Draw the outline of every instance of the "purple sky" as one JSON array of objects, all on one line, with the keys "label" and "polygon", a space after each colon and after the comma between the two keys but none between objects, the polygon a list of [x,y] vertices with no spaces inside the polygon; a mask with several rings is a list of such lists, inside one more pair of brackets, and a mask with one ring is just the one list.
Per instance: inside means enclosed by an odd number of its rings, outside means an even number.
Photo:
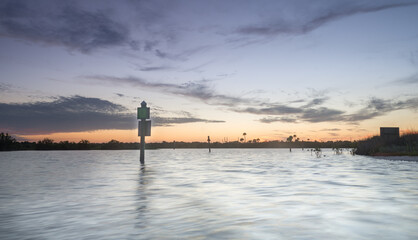
[{"label": "purple sky", "polygon": [[144,99],[151,108],[153,123],[153,140],[205,140],[204,136],[211,135],[214,140],[235,140],[246,131],[249,138],[274,139],[281,140],[291,134],[313,139],[349,139],[377,133],[379,126],[399,126],[403,130],[418,129],[418,27],[418,1],[234,1],[4,1],[0,1],[0,130],[23,138],[34,139],[40,135],[82,132],[99,134],[101,130],[136,132],[135,110]]}]

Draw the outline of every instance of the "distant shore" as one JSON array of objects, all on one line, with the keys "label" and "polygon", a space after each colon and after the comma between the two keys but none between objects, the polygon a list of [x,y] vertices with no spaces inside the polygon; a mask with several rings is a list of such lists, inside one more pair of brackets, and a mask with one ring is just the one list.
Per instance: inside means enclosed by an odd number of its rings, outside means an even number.
[{"label": "distant shore", "polygon": [[[279,140],[261,142],[258,140],[223,142],[192,142],[175,141],[169,142],[165,141],[154,143],[146,143],[146,149],[171,149],[194,148],[261,148],[314,149],[331,148],[338,152],[345,149],[355,154],[362,155],[383,157],[404,156],[418,156],[418,133],[413,132],[397,138],[388,139],[376,136],[360,141],[329,141],[325,142],[296,140],[298,141],[277,141]],[[16,140],[8,134],[0,133],[0,151],[42,150],[133,150],[141,148],[138,142],[123,143],[116,140],[112,140],[106,143],[91,143],[87,140],[82,140],[78,142],[63,141],[57,142],[48,138],[35,142],[24,141],[20,142]]]},{"label": "distant shore", "polygon": [[[164,149],[208,149],[209,147],[213,149],[230,148],[240,149],[241,148],[274,148],[297,149],[333,148],[336,149],[347,149],[353,152],[356,142],[339,141],[333,142],[292,142],[270,141],[268,142],[245,143],[239,142],[224,142],[226,143],[216,142],[210,143],[210,145],[206,142],[168,142],[146,143],[145,147],[147,150]],[[0,146],[0,151],[13,151],[36,150],[135,150],[140,148],[140,144],[137,142],[126,143],[113,140],[107,143],[98,143],[80,142],[78,143],[65,141],[57,142],[43,140],[38,142],[15,142],[11,144]]]},{"label": "distant shore", "polygon": [[[193,148],[275,148],[286,148],[290,149],[294,148],[311,149],[319,148],[350,149],[356,148],[357,142],[343,141],[329,141],[325,142],[311,141],[277,141],[269,141],[261,142],[258,140],[248,140],[250,141],[214,142],[210,143],[206,142],[191,142],[175,141],[169,142],[165,141],[154,143],[146,143],[146,149],[170,149]],[[57,142],[51,139],[46,138],[36,142],[23,141],[21,142],[17,141],[8,134],[0,133],[0,151],[38,150],[120,150],[139,149],[141,145],[137,142],[132,142],[128,143],[120,142],[116,140],[112,140],[106,143],[91,143],[87,140],[82,140],[78,142],[63,141]]]},{"label": "distant shore", "polygon": [[418,157],[418,133],[412,132],[403,135],[399,137],[387,137],[375,136],[358,142],[356,148],[356,154],[380,157],[407,156]]}]

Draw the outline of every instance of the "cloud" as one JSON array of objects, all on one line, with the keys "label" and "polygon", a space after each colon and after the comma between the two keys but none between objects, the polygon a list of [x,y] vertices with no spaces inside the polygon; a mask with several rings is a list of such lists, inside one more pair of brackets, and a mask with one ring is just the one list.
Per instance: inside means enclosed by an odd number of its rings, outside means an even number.
[{"label": "cloud", "polygon": [[418,84],[418,73],[398,80],[396,80],[391,83],[398,84]]},{"label": "cloud", "polygon": [[[125,107],[121,105],[97,98],[90,98],[79,96],[74,96],[70,97],[58,97],[54,101],[50,102],[18,103],[0,103],[0,111],[2,114],[0,120],[0,131],[15,134],[23,134],[27,135],[34,134],[48,134],[56,132],[71,132],[90,131],[104,129],[137,129],[137,123],[136,114],[131,112]],[[154,126],[172,126],[177,124],[203,122],[208,123],[222,123],[226,121],[218,120],[211,120],[194,117],[189,113],[183,112],[184,117],[166,117],[156,116],[152,118]]]},{"label": "cloud", "polygon": [[145,42],[144,40],[143,49],[145,52],[152,51],[157,45],[158,47],[159,41],[153,40],[155,41],[146,40]]},{"label": "cloud", "polygon": [[140,71],[161,71],[165,70],[172,69],[172,67],[164,66],[154,66],[152,67],[144,67],[140,68]]},{"label": "cloud", "polygon": [[280,122],[293,123],[297,122],[297,119],[284,117],[265,117],[267,118],[263,118],[259,120],[260,122],[265,123]]},{"label": "cloud", "polygon": [[194,123],[198,122],[211,123],[223,123],[226,121],[218,120],[210,120],[192,117],[153,117],[152,120],[153,121],[152,124],[154,126],[171,126],[174,124]]},{"label": "cloud", "polygon": [[417,62],[418,58],[418,50],[414,50],[416,51],[411,51],[409,55],[409,59],[408,57],[410,63],[415,66],[416,65],[418,61]]},{"label": "cloud", "polygon": [[308,108],[319,105],[323,104],[327,99],[328,101],[328,97],[322,97],[320,98],[315,98],[310,101],[310,102],[303,106],[301,107]]},{"label": "cloud", "polygon": [[333,128],[329,129],[323,129],[320,131],[341,131],[341,129],[337,128]]},{"label": "cloud", "polygon": [[380,116],[384,114],[383,112],[371,111],[368,109],[362,109],[353,114],[348,115],[346,118],[348,121],[355,122],[362,121],[374,118],[378,116]]},{"label": "cloud", "polygon": [[377,98],[371,98],[368,103],[367,106],[361,109],[355,113],[345,116],[346,121],[360,121],[370,119],[381,116],[393,111],[405,109],[418,109],[418,98],[417,97],[404,100],[388,100]]},{"label": "cloud", "polygon": [[317,10],[305,14],[301,13],[299,14],[298,21],[292,20],[281,19],[263,24],[257,24],[240,27],[235,32],[239,34],[246,35],[264,36],[269,37],[279,35],[299,35],[308,33],[322,26],[327,23],[337,20],[341,18],[363,13],[374,12],[392,8],[414,5],[418,3],[402,3],[380,4],[376,3],[370,4],[365,3],[361,4],[353,2],[335,2],[337,3],[324,5],[324,9],[315,9]]},{"label": "cloud", "polygon": [[269,107],[262,107],[258,108],[252,107],[241,109],[235,110],[238,112],[242,112],[260,115],[287,115],[291,114],[295,116],[291,118],[285,117],[287,118],[265,118],[259,120],[264,123],[268,123],[280,121],[295,122],[298,120],[310,122],[319,122],[336,121],[340,121],[344,119],[343,115],[345,112],[339,110],[331,109],[324,107],[316,108],[296,107],[275,104]]},{"label": "cloud", "polygon": [[[252,107],[240,110],[236,110],[239,112],[243,112],[261,115],[287,115],[289,114],[296,115],[298,120],[314,122],[339,121],[343,119],[343,115],[345,112],[339,110],[331,109],[325,107],[315,108],[306,108],[305,106],[299,107],[294,107],[274,104],[273,106],[265,108],[256,108]],[[267,123],[281,120],[284,121],[293,121],[294,118],[279,118],[275,119],[267,118],[260,121]]]},{"label": "cloud", "polygon": [[320,107],[322,108],[314,109],[310,109],[304,110],[302,115],[301,116],[302,119],[309,122],[328,122],[339,121],[343,120],[343,115],[345,112],[339,110],[331,109],[324,107]]},{"label": "cloud", "polygon": [[[418,98],[413,98],[401,101],[387,100],[376,98],[370,99],[365,107],[353,113],[348,113],[341,110],[324,107],[318,107],[330,99],[327,97],[316,97],[304,105],[299,107],[291,106],[292,102],[288,105],[277,103],[272,103],[246,98],[230,96],[217,93],[208,85],[209,81],[205,80],[180,84],[176,84],[156,82],[149,82],[143,79],[136,77],[121,77],[99,76],[86,76],[85,78],[93,81],[94,84],[103,83],[107,83],[120,86],[122,83],[131,87],[154,89],[155,90],[200,100],[205,103],[215,105],[228,106],[230,111],[241,113],[248,113],[258,115],[264,115],[266,116],[258,121],[268,123],[281,121],[284,122],[310,122],[314,123],[323,122],[343,122],[354,123],[374,118],[388,113],[392,111],[403,109],[417,109],[418,103]],[[241,108],[244,104],[250,107]]]},{"label": "cloud", "polygon": [[[293,107],[281,105],[276,105],[269,107],[259,107],[261,108],[252,107],[244,109],[238,109],[237,112],[242,112],[260,115],[275,115],[281,117],[275,117],[269,116],[261,119],[258,121],[265,123],[280,122],[278,121],[287,122],[298,122],[302,121],[315,123],[320,122],[340,122],[355,123],[357,122],[375,118],[397,110],[407,109],[416,110],[418,109],[418,99],[417,97],[404,100],[389,100],[377,98],[372,98],[367,102],[366,106],[355,112],[350,114],[344,111],[322,107],[316,107],[306,108],[306,105],[301,107]],[[334,128],[332,129],[324,129],[324,131],[338,131],[341,129]],[[291,114],[291,118],[287,116]],[[309,102],[308,105],[312,105]]]},{"label": "cloud", "polygon": [[[311,4],[292,3],[272,1],[267,8],[279,7],[283,9],[291,7],[289,16],[296,16],[296,19],[283,18],[287,15],[274,11],[274,19],[265,23],[251,23],[240,27],[235,24],[241,20],[250,19],[265,14],[264,18],[268,18],[271,12],[266,13],[264,8],[255,8],[247,14],[233,2],[207,3],[201,0],[194,3],[179,1],[84,1],[80,0],[64,1],[41,0],[35,1],[13,0],[2,0],[0,4],[0,37],[12,38],[49,45],[56,45],[82,52],[88,53],[106,48],[125,46],[130,50],[141,51],[141,58],[148,57],[172,60],[186,61],[189,56],[216,48],[225,46],[225,32],[231,32],[230,28],[237,29],[232,31],[240,37],[263,36],[276,36],[282,34],[289,34],[293,35],[304,34],[320,27],[329,22],[352,15],[411,5],[416,3],[393,3],[346,1],[335,1]],[[194,45],[198,36],[205,38],[204,42],[200,41],[199,45]],[[219,12],[219,7],[228,10]]]},{"label": "cloud", "polygon": [[203,72],[202,68],[214,62],[213,60],[209,61],[208,61],[193,67],[185,69],[185,70],[182,71],[184,72]]},{"label": "cloud", "polygon": [[214,47],[215,46],[209,45],[204,45],[202,46],[198,46],[190,49],[186,49],[178,53],[173,54],[168,52],[163,51],[160,49],[156,49],[154,50],[155,56],[156,56],[162,59],[165,59],[177,61],[186,61],[192,55],[202,52],[206,51]]},{"label": "cloud", "polygon": [[157,49],[155,50],[155,54],[157,57],[164,58],[171,58],[173,57],[169,56],[169,54],[161,51],[162,50]]},{"label": "cloud", "polygon": [[4,131],[8,131],[14,134],[46,134],[56,132],[70,132],[87,131],[103,129],[132,129],[136,128],[136,115],[126,113],[127,109],[121,105],[97,98],[89,98],[77,96],[71,97],[60,97],[54,101],[50,102],[18,103],[0,103],[0,111],[3,115],[0,119],[0,128]]},{"label": "cloud", "polygon": [[10,84],[2,83],[0,81],[0,92],[6,92],[10,91],[11,87],[11,86]]},{"label": "cloud", "polygon": [[306,100],[304,99],[297,99],[295,100],[289,101],[289,103],[299,103],[306,102]]},{"label": "cloud", "polygon": [[124,84],[132,87],[153,89],[169,93],[176,95],[179,95],[195,99],[198,99],[208,104],[220,105],[229,106],[234,106],[241,103],[246,103],[251,101],[250,99],[246,99],[238,97],[229,96],[217,93],[208,85],[209,81],[205,80],[192,82],[188,82],[181,84],[176,84],[156,82],[149,82],[141,78],[135,77],[122,77],[100,76],[87,76],[83,78],[85,78],[93,81],[93,83],[106,83],[118,85]]},{"label": "cloud", "polygon": [[243,112],[261,115],[276,115],[291,114],[302,113],[303,109],[295,107],[293,107],[282,105],[276,105],[278,104],[267,107],[259,107],[261,108],[250,107],[245,109],[239,110],[235,110],[238,112]]},{"label": "cloud", "polygon": [[103,48],[126,45],[130,40],[129,35],[129,30],[122,24],[110,18],[108,13],[99,10],[91,11],[78,8],[76,4],[68,4],[63,2],[47,1],[24,1],[14,0],[12,1],[3,1],[0,5],[0,37],[5,37],[21,39],[33,42],[39,42],[52,45],[60,45],[86,53]]}]

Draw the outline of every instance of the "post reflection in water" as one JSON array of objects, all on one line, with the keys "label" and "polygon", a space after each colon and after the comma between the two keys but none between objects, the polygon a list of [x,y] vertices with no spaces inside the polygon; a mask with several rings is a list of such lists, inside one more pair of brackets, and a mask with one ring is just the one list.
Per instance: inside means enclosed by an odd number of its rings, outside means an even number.
[{"label": "post reflection in water", "polygon": [[136,211],[137,213],[137,217],[136,228],[142,229],[146,228],[148,223],[147,218],[147,214],[148,210],[147,205],[148,205],[147,190],[147,185],[149,180],[147,178],[146,167],[142,164],[139,169],[138,176],[137,196],[138,198]]}]

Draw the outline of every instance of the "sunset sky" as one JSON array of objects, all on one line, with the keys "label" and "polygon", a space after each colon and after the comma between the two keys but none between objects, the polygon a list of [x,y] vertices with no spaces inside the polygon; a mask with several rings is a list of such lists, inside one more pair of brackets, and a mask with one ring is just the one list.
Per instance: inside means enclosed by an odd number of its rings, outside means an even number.
[{"label": "sunset sky", "polygon": [[377,134],[381,126],[397,126],[403,131],[418,130],[418,1],[381,0],[361,1],[346,0],[244,1],[170,1],[33,1],[1,0],[0,5],[0,132],[7,132],[20,140],[34,141],[47,137],[56,140],[106,142],[112,139],[127,142],[138,142],[136,109],[144,99],[151,109],[152,136],[147,138],[147,142],[168,141],[205,141],[209,134],[214,141],[237,141],[245,131],[248,139],[283,140],[294,133],[303,140],[354,140]]}]

